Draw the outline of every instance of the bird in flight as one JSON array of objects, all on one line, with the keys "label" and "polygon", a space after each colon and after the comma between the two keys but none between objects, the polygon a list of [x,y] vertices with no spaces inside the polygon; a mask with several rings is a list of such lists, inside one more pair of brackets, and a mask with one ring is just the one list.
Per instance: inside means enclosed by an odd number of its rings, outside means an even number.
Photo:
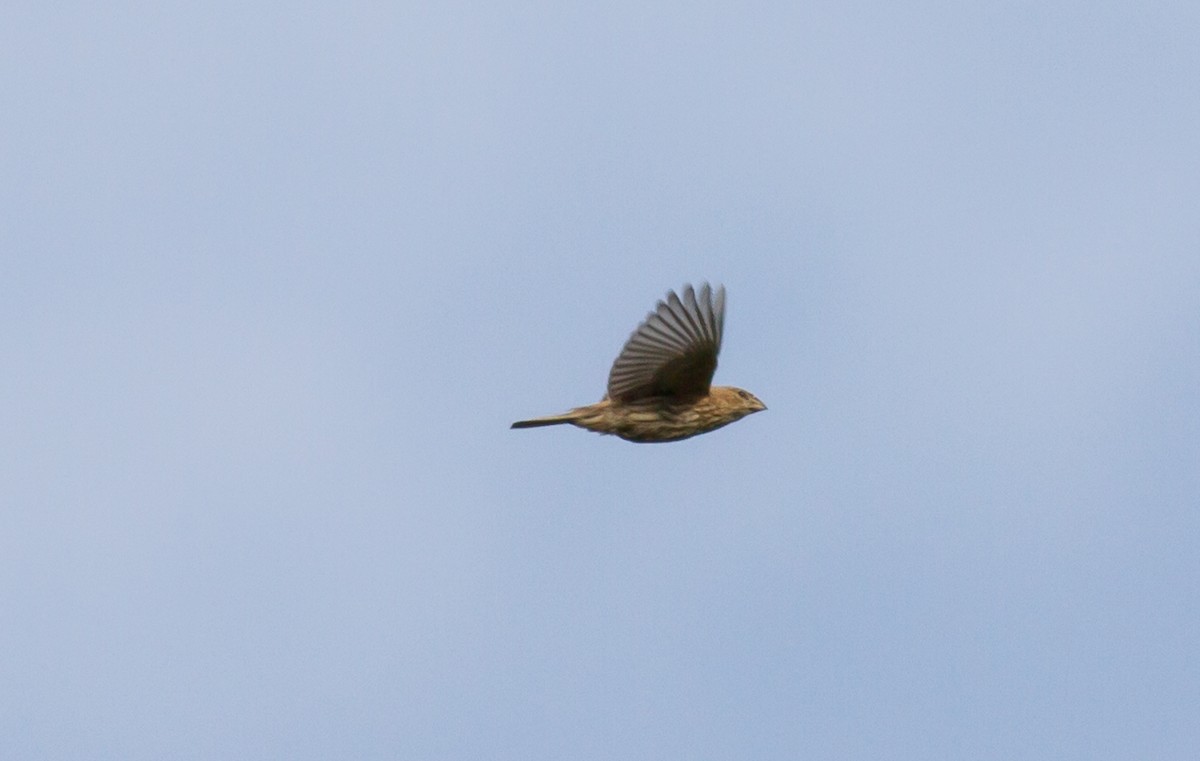
[{"label": "bird in flight", "polygon": [[606,396],[599,402],[556,415],[513,422],[512,429],[568,424],[603,434],[612,434],[632,442],[671,442],[706,433],[767,408],[756,396],[739,388],[711,385],[723,334],[725,298],[724,286],[714,291],[706,282],[697,293],[690,284],[682,288],[682,298],[671,290],[630,336],[611,368]]}]

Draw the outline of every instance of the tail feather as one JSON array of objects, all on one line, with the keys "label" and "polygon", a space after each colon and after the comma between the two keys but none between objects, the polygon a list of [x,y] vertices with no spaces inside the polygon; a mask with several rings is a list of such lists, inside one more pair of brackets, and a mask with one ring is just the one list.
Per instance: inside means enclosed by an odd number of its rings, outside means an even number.
[{"label": "tail feather", "polygon": [[514,422],[511,426],[512,429],[519,429],[539,427],[570,423],[574,418],[573,413],[562,413],[564,414],[542,417]]}]

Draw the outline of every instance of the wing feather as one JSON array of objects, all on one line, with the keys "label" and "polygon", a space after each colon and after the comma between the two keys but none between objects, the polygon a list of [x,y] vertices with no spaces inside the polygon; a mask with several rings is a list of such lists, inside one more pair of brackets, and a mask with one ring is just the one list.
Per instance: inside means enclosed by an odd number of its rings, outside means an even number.
[{"label": "wing feather", "polygon": [[699,298],[691,285],[684,286],[682,299],[673,291],[668,293],[629,338],[613,365],[608,382],[608,396],[614,400],[628,401],[655,396],[682,396],[707,393],[716,368],[723,332],[725,293],[723,286],[714,291],[706,282],[700,289]]}]

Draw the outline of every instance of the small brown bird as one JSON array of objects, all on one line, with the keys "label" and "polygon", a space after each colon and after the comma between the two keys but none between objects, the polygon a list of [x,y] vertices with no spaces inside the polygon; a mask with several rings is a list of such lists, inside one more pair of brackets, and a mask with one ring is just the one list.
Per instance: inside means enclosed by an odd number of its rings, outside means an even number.
[{"label": "small brown bird", "polygon": [[606,396],[599,402],[558,415],[519,421],[512,428],[528,428],[568,423],[595,432],[615,435],[633,442],[663,442],[681,440],[719,428],[767,407],[751,393],[734,387],[711,386],[723,335],[725,292],[722,286],[714,293],[706,282],[697,297],[691,285],[684,286],[682,299],[672,290],[630,337],[611,368]]}]

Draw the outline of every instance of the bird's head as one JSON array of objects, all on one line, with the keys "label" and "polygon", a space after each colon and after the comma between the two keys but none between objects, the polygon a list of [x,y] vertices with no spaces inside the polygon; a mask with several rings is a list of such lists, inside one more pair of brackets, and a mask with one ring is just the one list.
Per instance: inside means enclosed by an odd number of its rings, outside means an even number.
[{"label": "bird's head", "polygon": [[709,393],[718,400],[721,406],[734,420],[767,409],[766,405],[753,394],[740,388],[732,387],[713,387]]}]

